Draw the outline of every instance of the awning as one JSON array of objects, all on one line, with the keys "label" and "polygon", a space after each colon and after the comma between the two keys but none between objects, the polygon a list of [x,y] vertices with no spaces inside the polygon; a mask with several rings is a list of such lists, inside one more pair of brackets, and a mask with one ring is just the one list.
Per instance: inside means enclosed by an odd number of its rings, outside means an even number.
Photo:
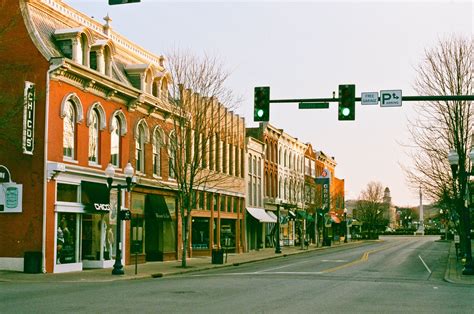
[{"label": "awning", "polygon": [[167,204],[163,195],[149,194],[147,194],[145,207],[145,211],[149,214],[158,219],[169,220],[171,219],[171,217]]},{"label": "awning", "polygon": [[273,218],[275,223],[277,222],[277,216],[271,211],[266,211],[267,214],[272,218]]},{"label": "awning", "polygon": [[298,211],[297,212],[298,218],[305,219],[307,218],[307,214],[304,210],[300,210]]},{"label": "awning", "polygon": [[330,213],[331,219],[334,223],[338,223],[337,224],[341,222],[340,218],[338,217],[337,216],[335,213]]},{"label": "awning", "polygon": [[263,209],[259,208],[255,208],[247,207],[247,212],[253,216],[255,218],[261,222],[275,223],[277,220],[267,214],[267,212]]},{"label": "awning", "polygon": [[106,184],[85,181],[81,181],[81,200],[85,207],[86,211],[94,213],[98,213],[106,211],[110,211],[110,192]]}]

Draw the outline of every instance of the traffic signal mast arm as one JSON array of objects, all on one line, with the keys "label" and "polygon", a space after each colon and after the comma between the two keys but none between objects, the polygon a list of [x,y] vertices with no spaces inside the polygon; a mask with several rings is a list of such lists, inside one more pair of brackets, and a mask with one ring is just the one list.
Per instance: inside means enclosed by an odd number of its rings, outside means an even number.
[{"label": "traffic signal mast arm", "polygon": [[[446,96],[402,96],[402,101],[470,101],[474,100],[474,95],[450,95]],[[312,98],[308,99],[270,99],[269,102],[272,103],[305,103],[309,102],[313,103],[328,102],[339,102],[340,98]],[[354,99],[359,102],[362,100],[359,96]],[[380,102],[380,97],[378,99]]]}]

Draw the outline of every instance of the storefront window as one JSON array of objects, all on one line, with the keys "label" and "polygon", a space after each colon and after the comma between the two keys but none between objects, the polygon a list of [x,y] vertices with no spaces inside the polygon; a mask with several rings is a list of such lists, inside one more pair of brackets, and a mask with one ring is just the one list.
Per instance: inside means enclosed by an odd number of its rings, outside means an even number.
[{"label": "storefront window", "polygon": [[192,248],[196,250],[203,249],[209,249],[209,218],[200,218],[196,217],[192,219]]},{"label": "storefront window", "polygon": [[77,254],[78,250],[77,227],[77,214],[71,213],[57,213],[57,244],[56,242],[57,253],[56,264],[64,264],[73,263],[77,262],[78,258]]},{"label": "storefront window", "polygon": [[84,214],[82,217],[82,256],[83,260],[112,260],[115,256],[115,226],[110,225],[110,213],[105,214]]},{"label": "storefront window", "polygon": [[164,236],[163,246],[164,252],[172,252],[176,251],[176,240],[177,236],[176,229],[176,199],[173,197],[165,196],[165,200],[171,219],[172,220],[167,220],[163,222],[163,226]]},{"label": "storefront window", "polygon": [[145,194],[137,193],[132,193],[131,208],[132,217],[131,224],[131,251],[133,254],[137,253],[139,254],[144,253],[144,245],[145,223],[144,217],[145,207]]},{"label": "storefront window", "polygon": [[223,247],[234,248],[235,246],[235,220],[223,219],[221,221],[221,233],[220,238],[221,246]]},{"label": "storefront window", "polygon": [[78,202],[78,191],[79,185],[67,184],[62,183],[58,183],[57,186],[57,201],[66,202]]}]

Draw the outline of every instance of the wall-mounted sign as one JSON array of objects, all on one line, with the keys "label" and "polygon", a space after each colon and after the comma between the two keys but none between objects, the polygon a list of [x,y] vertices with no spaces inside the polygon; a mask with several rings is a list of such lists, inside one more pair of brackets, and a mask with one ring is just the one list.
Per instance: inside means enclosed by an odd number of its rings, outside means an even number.
[{"label": "wall-mounted sign", "polygon": [[11,176],[9,170],[4,166],[0,164],[0,213],[13,213],[22,212],[22,185],[11,182]]},{"label": "wall-mounted sign", "polygon": [[24,99],[23,124],[23,153],[32,155],[34,148],[34,134],[35,112],[34,114],[35,106],[35,84],[30,82],[25,82]]},{"label": "wall-mounted sign", "polygon": [[5,183],[10,182],[10,174],[9,169],[2,165],[0,165],[0,183]]}]

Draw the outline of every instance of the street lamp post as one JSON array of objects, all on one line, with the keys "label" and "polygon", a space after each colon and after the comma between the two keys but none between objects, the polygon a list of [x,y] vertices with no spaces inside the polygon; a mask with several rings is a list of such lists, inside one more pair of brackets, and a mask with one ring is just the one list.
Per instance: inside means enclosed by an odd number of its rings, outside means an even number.
[{"label": "street lamp post", "polygon": [[[469,207],[465,206],[465,193],[462,192],[466,190],[465,181],[470,175],[474,175],[474,172],[470,171],[465,171],[461,166],[458,179],[461,185],[459,199],[459,206],[461,209],[461,216],[464,226],[465,237],[464,250],[466,260],[462,274],[467,275],[474,275],[474,269],[472,261],[472,257],[470,223],[470,218]],[[450,164],[453,175],[453,181],[455,181],[456,175],[458,169],[459,163],[459,156],[457,152],[453,148],[448,154],[448,160]],[[474,148],[472,148],[469,154],[469,159],[474,162]]]},{"label": "street lamp post", "polygon": [[347,218],[347,208],[344,208],[344,219],[346,227],[345,234],[344,243],[348,243],[348,239],[349,229]]},{"label": "street lamp post", "polygon": [[445,239],[443,240],[447,240],[448,230],[448,225],[449,221],[446,219],[448,214],[447,210],[446,209],[446,214],[447,215],[443,216],[443,209],[440,209],[440,213],[442,218],[445,222],[446,223],[443,223],[445,231]]},{"label": "street lamp post", "polygon": [[117,221],[116,226],[116,247],[115,262],[113,266],[112,275],[123,275],[124,273],[123,266],[121,262],[121,250],[120,246],[121,240],[121,197],[121,193],[124,188],[130,193],[132,183],[132,179],[134,172],[134,170],[130,163],[127,163],[124,172],[126,179],[126,185],[116,184],[118,185],[112,185],[113,180],[115,173],[115,169],[113,165],[109,163],[105,171],[107,178],[107,182],[109,190],[116,188],[118,193],[117,198],[117,212],[116,216]]},{"label": "street lamp post", "polygon": [[277,215],[276,238],[275,253],[277,254],[282,253],[280,245],[280,205],[278,202],[277,207]]}]

